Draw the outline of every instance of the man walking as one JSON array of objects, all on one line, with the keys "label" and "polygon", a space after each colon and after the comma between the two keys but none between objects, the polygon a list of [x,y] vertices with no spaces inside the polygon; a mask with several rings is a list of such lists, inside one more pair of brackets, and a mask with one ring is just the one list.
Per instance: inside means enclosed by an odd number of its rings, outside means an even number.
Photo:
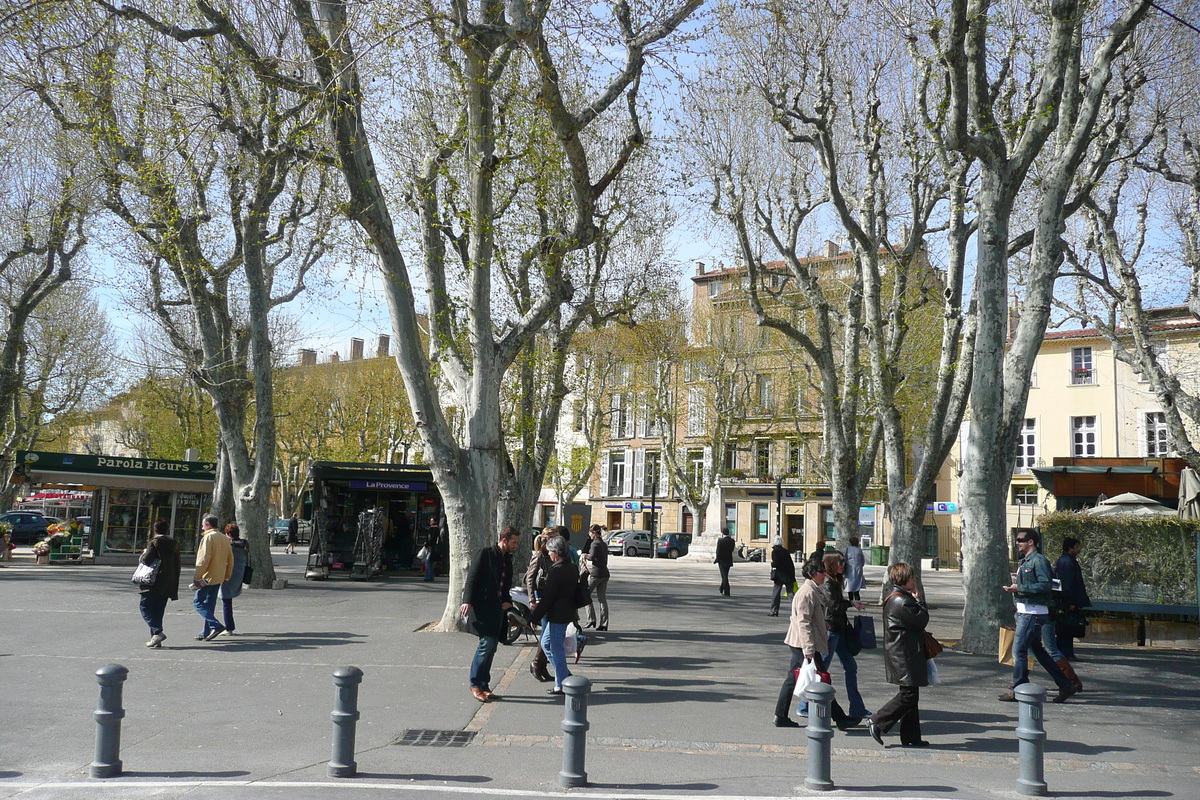
[{"label": "man walking", "polygon": [[1019,529],[1016,541],[1022,560],[1018,568],[1016,583],[1002,588],[1015,595],[1016,609],[1016,629],[1013,642],[1014,676],[1010,689],[999,696],[1001,701],[1016,702],[1014,688],[1029,681],[1028,650],[1032,649],[1038,661],[1056,683],[1060,692],[1051,702],[1061,703],[1078,691],[1047,651],[1043,643],[1042,627],[1050,624],[1049,607],[1052,600],[1052,576],[1049,561],[1037,548],[1040,543],[1040,533],[1031,529]]},{"label": "man walking", "polygon": [[[583,557],[587,562],[588,584],[592,601],[587,608],[587,619],[584,627],[595,627],[600,631],[607,631],[609,622],[609,607],[606,595],[606,590],[610,575],[608,567],[608,548],[602,538],[602,527],[594,523],[589,529],[590,541]],[[595,608],[599,605],[599,618],[598,623]]]},{"label": "man walking", "polygon": [[733,563],[734,543],[728,527],[721,527],[721,535],[716,542],[714,563],[718,565],[721,576],[720,593],[725,596],[730,596],[729,571]]},{"label": "man walking", "polygon": [[204,621],[202,632],[194,638],[199,641],[212,640],[226,631],[215,617],[215,607],[221,585],[231,577],[233,569],[233,554],[229,538],[217,528],[219,519],[213,515],[205,515],[202,524],[203,536],[197,549],[194,576],[191,586],[195,591],[193,602],[194,608]]},{"label": "man walking", "polygon": [[475,612],[474,630],[480,639],[471,665],[470,686],[472,695],[480,702],[501,699],[490,690],[490,672],[499,639],[503,636],[507,611],[511,606],[510,591],[513,579],[512,553],[518,548],[519,532],[512,526],[506,526],[501,530],[497,544],[484,548],[478,552],[469,569],[466,586],[468,602],[461,604],[460,613],[467,620],[471,611]]}]

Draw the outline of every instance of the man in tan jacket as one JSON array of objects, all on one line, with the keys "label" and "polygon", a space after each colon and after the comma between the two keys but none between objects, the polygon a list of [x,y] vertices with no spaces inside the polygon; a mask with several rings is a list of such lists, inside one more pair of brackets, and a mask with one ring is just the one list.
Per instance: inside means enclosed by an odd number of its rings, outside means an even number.
[{"label": "man in tan jacket", "polygon": [[221,585],[231,577],[233,569],[233,556],[229,538],[217,528],[218,520],[215,515],[206,515],[202,523],[203,536],[197,549],[194,577],[191,587],[195,590],[193,605],[204,621],[204,627],[201,633],[194,638],[199,641],[213,640],[226,629],[215,618],[215,607]]}]

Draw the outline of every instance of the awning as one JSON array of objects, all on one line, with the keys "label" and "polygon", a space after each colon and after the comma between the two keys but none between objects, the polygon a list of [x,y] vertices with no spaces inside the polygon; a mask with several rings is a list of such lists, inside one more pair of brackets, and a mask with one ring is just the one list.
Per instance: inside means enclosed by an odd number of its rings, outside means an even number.
[{"label": "awning", "polygon": [[1097,475],[1110,474],[1114,475],[1123,474],[1139,474],[1146,475],[1158,473],[1158,467],[1145,465],[1083,466],[1070,466],[1035,467],[1031,470],[1039,485],[1047,491],[1054,493],[1054,476],[1061,474],[1090,474]]}]

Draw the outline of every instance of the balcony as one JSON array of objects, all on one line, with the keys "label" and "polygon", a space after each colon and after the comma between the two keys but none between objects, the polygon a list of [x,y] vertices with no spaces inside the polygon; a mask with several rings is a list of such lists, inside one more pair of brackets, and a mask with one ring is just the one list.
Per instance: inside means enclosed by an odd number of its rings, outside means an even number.
[{"label": "balcony", "polygon": [[1073,368],[1071,371],[1070,381],[1072,386],[1087,385],[1095,385],[1095,380],[1094,371],[1090,368]]}]

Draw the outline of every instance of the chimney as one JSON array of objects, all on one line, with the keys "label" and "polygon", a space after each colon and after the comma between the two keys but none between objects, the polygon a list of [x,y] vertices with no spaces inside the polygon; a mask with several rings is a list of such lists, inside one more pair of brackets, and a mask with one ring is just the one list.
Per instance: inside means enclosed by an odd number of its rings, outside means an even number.
[{"label": "chimney", "polygon": [[317,352],[312,349],[301,349],[299,352],[299,366],[315,366],[317,362]]},{"label": "chimney", "polygon": [[838,245],[831,240],[826,240],[824,247],[824,256],[829,258],[839,255],[840,249]]},{"label": "chimney", "polygon": [[333,351],[329,356],[329,363],[335,364],[340,362],[340,356],[337,351]]},{"label": "chimney", "polygon": [[1020,314],[1019,299],[1015,293],[1009,299],[1007,314],[1007,328],[1008,338],[1012,339],[1015,335],[1020,319]]},{"label": "chimney", "polygon": [[350,361],[363,360],[364,340],[360,338],[351,338],[350,343]]},{"label": "chimney", "polygon": [[389,356],[390,340],[390,336],[383,334],[378,334],[376,357],[381,358]]},{"label": "chimney", "polygon": [[706,272],[706,264],[701,261],[695,262],[696,266],[697,275],[704,275]]}]

